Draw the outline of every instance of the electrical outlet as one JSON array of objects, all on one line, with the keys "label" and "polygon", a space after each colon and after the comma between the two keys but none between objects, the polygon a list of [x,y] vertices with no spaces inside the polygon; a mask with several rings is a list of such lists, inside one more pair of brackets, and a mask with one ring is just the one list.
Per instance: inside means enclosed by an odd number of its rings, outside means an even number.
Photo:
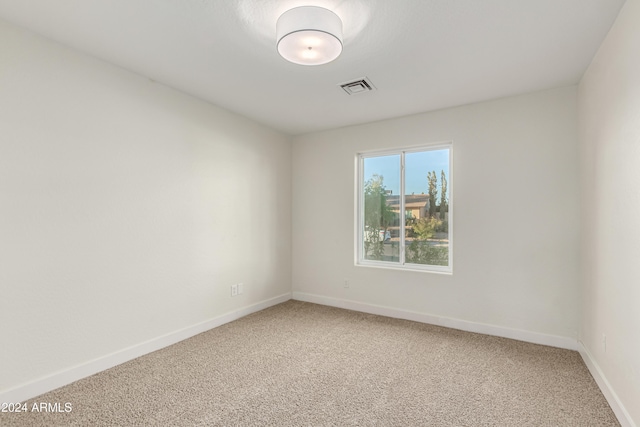
[{"label": "electrical outlet", "polygon": [[344,282],[344,288],[349,288],[350,284],[348,279],[345,279]]},{"label": "electrical outlet", "polygon": [[233,284],[232,286],[231,284],[231,296],[234,297],[238,295],[238,286],[237,284]]},{"label": "electrical outlet", "polygon": [[237,286],[237,293],[238,295],[243,294],[244,288],[244,284],[242,283],[238,283]]}]

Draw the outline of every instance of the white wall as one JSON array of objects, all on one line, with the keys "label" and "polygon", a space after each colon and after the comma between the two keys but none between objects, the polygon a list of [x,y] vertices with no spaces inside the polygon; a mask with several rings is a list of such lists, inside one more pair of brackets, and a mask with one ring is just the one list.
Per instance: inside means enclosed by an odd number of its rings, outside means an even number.
[{"label": "white wall", "polygon": [[[627,1],[579,85],[579,126],[582,151],[582,186],[585,218],[583,230],[582,324],[580,337],[586,350],[636,425],[640,425],[640,271],[638,267],[640,258],[640,6],[639,0]],[[606,334],[606,352],[602,336]]]},{"label": "white wall", "polygon": [[[136,75],[0,22],[0,348],[0,393],[219,316],[291,292],[290,264],[291,190],[290,181],[291,139],[246,119]],[[244,281],[245,294],[231,299],[230,284]]]},{"label": "white wall", "polygon": [[[297,137],[293,141],[293,287],[295,298],[336,302],[344,299],[368,306],[378,306],[533,333],[567,338],[575,346],[579,321],[578,293],[579,257],[579,171],[577,133],[576,87],[568,87],[456,108]],[[454,234],[454,275],[391,270],[354,266],[354,157],[359,151],[415,145],[453,140]],[[351,281],[348,290],[343,287],[344,279]]]}]

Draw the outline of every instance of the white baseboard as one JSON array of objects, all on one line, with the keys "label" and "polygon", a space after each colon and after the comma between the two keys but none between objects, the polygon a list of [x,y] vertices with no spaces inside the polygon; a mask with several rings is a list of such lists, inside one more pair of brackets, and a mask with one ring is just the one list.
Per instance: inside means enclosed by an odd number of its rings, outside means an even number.
[{"label": "white baseboard", "polygon": [[551,335],[502,327],[498,326],[444,317],[377,305],[299,292],[293,292],[293,299],[357,311],[440,326],[471,332],[507,338],[571,350],[578,350],[577,340],[573,338]]},{"label": "white baseboard", "polygon": [[630,415],[607,380],[604,374],[589,351],[582,342],[579,342],[579,351],[586,365],[597,384],[604,395],[622,427],[637,427]]},{"label": "white baseboard", "polygon": [[222,315],[188,327],[115,352],[67,369],[59,371],[38,379],[4,391],[0,395],[0,402],[22,402],[50,391],[144,355],[174,344],[201,333],[291,299],[291,293],[287,293]]}]

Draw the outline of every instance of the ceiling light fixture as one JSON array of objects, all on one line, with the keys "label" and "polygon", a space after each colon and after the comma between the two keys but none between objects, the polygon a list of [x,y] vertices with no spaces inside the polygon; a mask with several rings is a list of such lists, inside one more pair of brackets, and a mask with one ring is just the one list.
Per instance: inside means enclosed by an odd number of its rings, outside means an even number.
[{"label": "ceiling light fixture", "polygon": [[281,15],[276,24],[277,48],[280,55],[285,59],[291,62],[302,65],[319,65],[328,63],[336,59],[342,53],[342,22],[336,14],[324,8],[312,6],[304,6],[291,9]]}]

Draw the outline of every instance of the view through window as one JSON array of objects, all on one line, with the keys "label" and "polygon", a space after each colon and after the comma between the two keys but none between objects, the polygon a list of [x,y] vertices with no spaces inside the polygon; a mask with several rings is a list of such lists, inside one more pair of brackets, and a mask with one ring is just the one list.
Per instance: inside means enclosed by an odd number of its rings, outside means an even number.
[{"label": "view through window", "polygon": [[359,154],[358,203],[358,263],[362,265],[374,265],[451,272],[451,227],[451,144],[380,153]]}]

